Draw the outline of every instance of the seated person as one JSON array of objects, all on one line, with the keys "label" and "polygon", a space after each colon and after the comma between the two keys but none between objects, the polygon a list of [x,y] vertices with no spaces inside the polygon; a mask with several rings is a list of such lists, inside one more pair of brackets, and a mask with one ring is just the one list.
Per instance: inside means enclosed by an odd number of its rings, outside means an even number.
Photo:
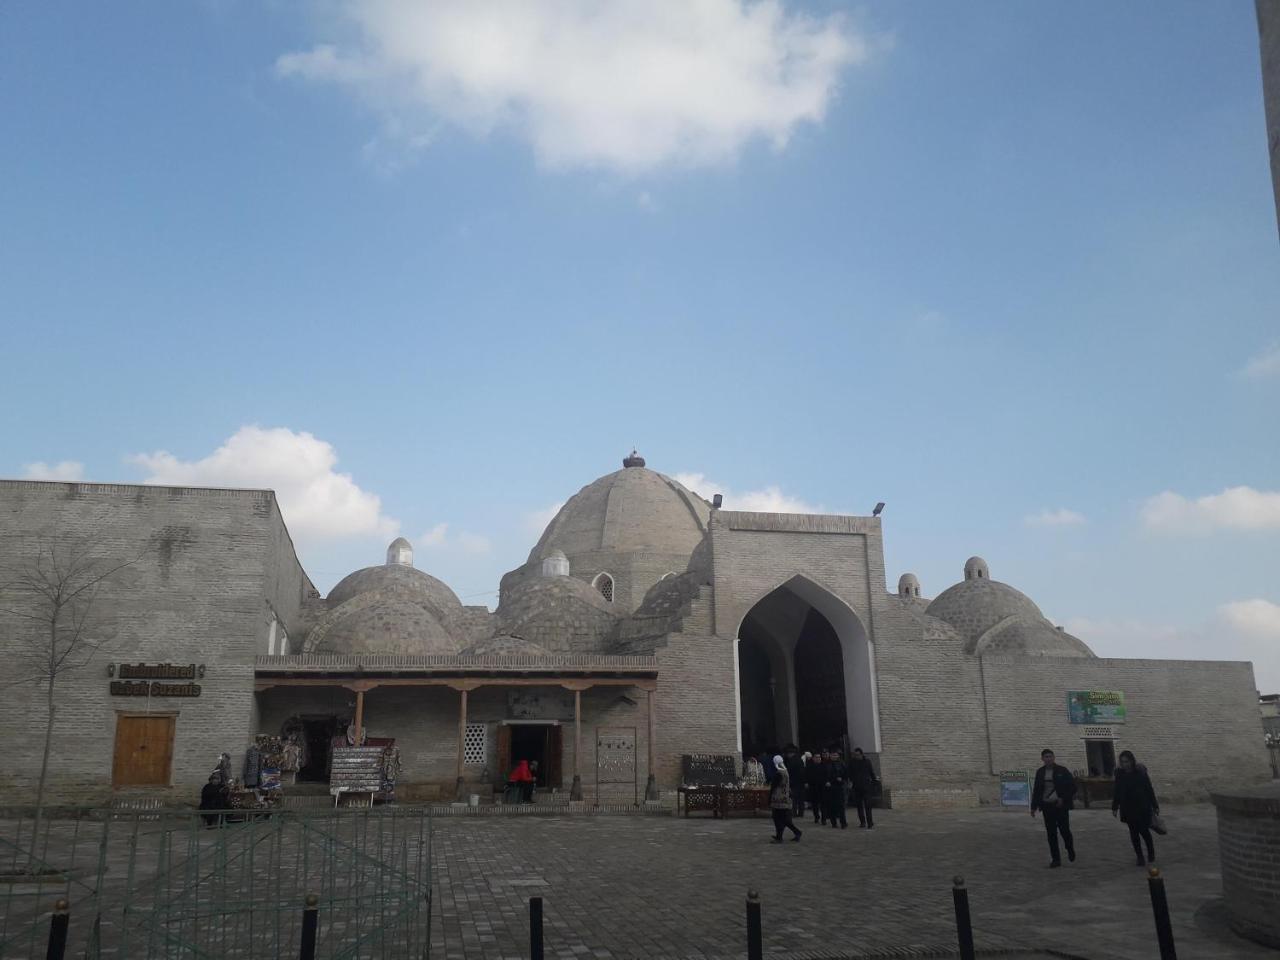
[{"label": "seated person", "polygon": [[531,798],[533,785],[535,778],[529,766],[528,761],[521,759],[508,777],[508,792],[513,798],[523,802],[528,802]]}]

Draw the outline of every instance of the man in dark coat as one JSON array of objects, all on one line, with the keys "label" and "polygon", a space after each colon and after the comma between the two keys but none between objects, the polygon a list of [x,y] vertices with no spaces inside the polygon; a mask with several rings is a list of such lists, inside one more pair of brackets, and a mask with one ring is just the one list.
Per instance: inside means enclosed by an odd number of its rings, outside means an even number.
[{"label": "man in dark coat", "polygon": [[[1118,814],[1121,821],[1127,825],[1137,865],[1142,866],[1155,861],[1155,850],[1151,829],[1153,819],[1159,812],[1159,805],[1146,767],[1138,763],[1130,750],[1123,750],[1119,756],[1119,765],[1116,770],[1112,807],[1113,816]],[[1145,841],[1147,854],[1144,858],[1140,840]]]},{"label": "man in dark coat", "polygon": [[[199,809],[218,811],[229,809],[229,797],[228,790],[216,770],[202,789]],[[204,821],[207,826],[215,826],[220,822],[222,815],[218,813],[207,813],[202,815]]]},{"label": "man in dark coat", "polygon": [[788,774],[793,816],[803,817],[805,808],[805,788],[806,784],[804,763],[797,748],[789,743],[783,754],[785,767]]},{"label": "man in dark coat", "polygon": [[1074,862],[1076,858],[1072,833],[1070,829],[1069,816],[1076,790],[1074,779],[1067,768],[1057,765],[1053,751],[1046,749],[1041,752],[1043,764],[1037,771],[1031,795],[1030,815],[1034,817],[1037,810],[1042,811],[1051,857],[1050,868],[1057,868],[1061,866],[1058,837],[1060,832],[1069,860]]},{"label": "man in dark coat", "polygon": [[806,778],[807,796],[812,807],[814,823],[825,825],[826,819],[824,802],[824,766],[828,756],[823,751],[812,755],[808,762],[806,770]]},{"label": "man in dark coat", "polygon": [[829,752],[827,761],[823,766],[825,813],[826,819],[830,821],[832,827],[847,828],[845,783],[848,778],[848,770],[841,758],[840,750],[834,749]]},{"label": "man in dark coat", "polygon": [[865,756],[861,748],[855,748],[849,767],[849,775],[852,785],[852,795],[860,827],[873,828],[872,799],[878,779],[870,759]]}]

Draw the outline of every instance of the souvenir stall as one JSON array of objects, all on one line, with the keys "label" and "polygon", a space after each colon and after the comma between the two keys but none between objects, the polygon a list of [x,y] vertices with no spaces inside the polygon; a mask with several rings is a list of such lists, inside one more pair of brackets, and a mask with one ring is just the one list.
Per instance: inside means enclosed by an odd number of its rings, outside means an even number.
[{"label": "souvenir stall", "polygon": [[336,806],[372,806],[375,802],[390,803],[395,801],[395,787],[400,771],[400,754],[394,738],[369,737],[364,729],[359,732],[359,743],[356,742],[356,730],[353,723],[344,735],[333,738],[331,745],[330,791]]}]

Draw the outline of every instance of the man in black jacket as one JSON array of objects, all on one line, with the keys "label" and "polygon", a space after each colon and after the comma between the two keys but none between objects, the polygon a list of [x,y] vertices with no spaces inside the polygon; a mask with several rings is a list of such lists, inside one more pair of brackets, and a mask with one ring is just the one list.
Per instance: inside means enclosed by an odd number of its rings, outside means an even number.
[{"label": "man in black jacket", "polygon": [[1067,768],[1056,765],[1054,753],[1047,748],[1041,752],[1043,764],[1037,771],[1031,796],[1030,814],[1034,817],[1037,809],[1041,809],[1051,855],[1050,868],[1061,867],[1058,837],[1060,833],[1070,861],[1075,861],[1076,857],[1069,821],[1069,812],[1072,808],[1076,787],[1073,777]]},{"label": "man in black jacket", "polygon": [[838,749],[832,748],[828,754],[828,760],[823,766],[825,816],[833,828],[847,828],[845,784],[848,778],[847,768]]},{"label": "man in black jacket", "polygon": [[852,783],[852,794],[859,821],[859,827],[874,828],[871,800],[878,780],[871,762],[864,754],[861,748],[855,748],[849,767],[849,776]]},{"label": "man in black jacket", "polygon": [[824,768],[827,758],[826,752],[817,752],[810,757],[806,770],[806,778],[807,796],[812,808],[814,824],[826,825],[826,812],[824,792]]}]

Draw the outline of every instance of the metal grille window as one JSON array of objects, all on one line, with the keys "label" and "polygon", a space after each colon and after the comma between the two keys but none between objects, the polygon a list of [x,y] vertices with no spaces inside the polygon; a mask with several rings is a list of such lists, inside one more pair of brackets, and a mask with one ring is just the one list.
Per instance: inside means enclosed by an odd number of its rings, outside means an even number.
[{"label": "metal grille window", "polygon": [[611,575],[607,573],[600,573],[595,579],[593,584],[607,602],[612,602],[614,598],[614,581]]},{"label": "metal grille window", "polygon": [[472,765],[479,765],[485,763],[486,759],[487,737],[487,724],[481,723],[468,723],[465,728],[464,743],[464,763]]}]

